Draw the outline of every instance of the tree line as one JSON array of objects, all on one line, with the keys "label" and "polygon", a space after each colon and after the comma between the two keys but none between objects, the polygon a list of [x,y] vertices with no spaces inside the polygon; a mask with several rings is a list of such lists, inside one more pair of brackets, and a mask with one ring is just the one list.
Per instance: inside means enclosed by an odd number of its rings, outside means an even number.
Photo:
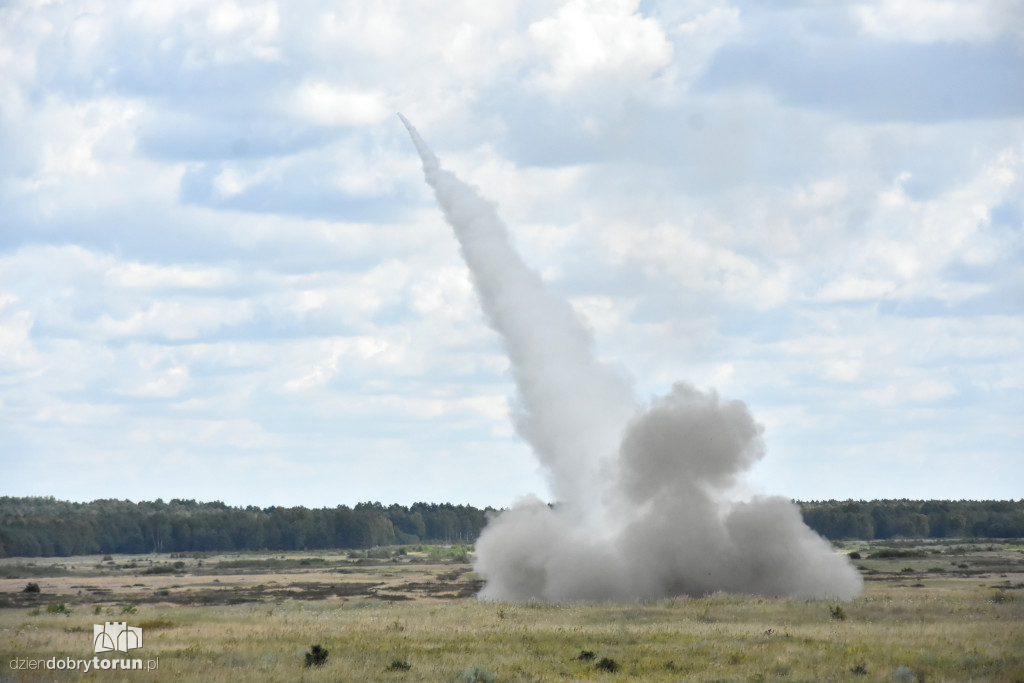
[{"label": "tree line", "polygon": [[359,503],[353,508],[343,505],[332,508],[308,509],[304,507],[231,507],[223,503],[188,500],[137,502],[107,499],[83,503],[62,501],[49,497],[0,497],[0,557],[62,556],[103,553],[184,552],[266,550],[306,550],[332,548],[367,548],[385,545],[422,543],[470,543],[478,537],[492,508],[481,509],[464,505],[417,503],[408,507],[395,504],[385,508],[380,502]]},{"label": "tree line", "polygon": [[827,501],[799,503],[805,523],[821,535],[832,540],[855,539],[869,540],[899,538],[1024,538],[1024,499],[1017,501],[926,500]]},{"label": "tree line", "polygon": [[[116,553],[299,550],[335,548],[367,548],[385,545],[428,543],[473,543],[495,509],[452,504],[416,503],[411,506],[370,502],[330,508],[229,506],[223,503],[188,500],[137,502],[108,499],[83,503],[62,501],[49,497],[0,497],[0,557],[42,557]],[[951,538],[1024,538],[1024,499],[1017,501],[920,501],[902,500],[798,502],[805,521],[811,528],[828,539]]]}]

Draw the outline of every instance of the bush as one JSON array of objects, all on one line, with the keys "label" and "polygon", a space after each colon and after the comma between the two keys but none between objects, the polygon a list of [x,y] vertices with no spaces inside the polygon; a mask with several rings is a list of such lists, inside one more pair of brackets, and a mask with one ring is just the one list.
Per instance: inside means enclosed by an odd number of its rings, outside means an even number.
[{"label": "bush", "polygon": [[412,665],[408,663],[407,659],[403,657],[404,658],[397,658],[393,659],[391,663],[387,668],[387,670],[392,671],[407,671],[411,669]]},{"label": "bush", "polygon": [[65,603],[49,603],[46,607],[46,612],[49,614],[59,614],[70,615],[72,611],[67,607]]},{"label": "bush", "polygon": [[40,593],[41,590],[38,584],[34,582],[29,582],[25,587],[22,592],[25,593]]},{"label": "bush", "polygon": [[614,673],[619,667],[617,663],[613,659],[605,657],[600,660],[595,666],[600,670],[605,671],[610,673]]},{"label": "bush", "polygon": [[329,654],[327,650],[318,645],[313,645],[311,651],[305,654],[305,668],[316,667],[322,667],[325,663]]},{"label": "bush", "polygon": [[839,604],[834,606],[830,607],[830,614],[832,619],[839,620],[845,620],[846,616],[843,609]]}]

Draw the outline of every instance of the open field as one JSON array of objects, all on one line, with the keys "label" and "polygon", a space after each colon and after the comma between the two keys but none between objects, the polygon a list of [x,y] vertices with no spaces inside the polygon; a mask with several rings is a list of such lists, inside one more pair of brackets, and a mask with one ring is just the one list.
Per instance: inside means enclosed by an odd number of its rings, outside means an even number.
[{"label": "open field", "polygon": [[[0,560],[0,681],[70,680],[229,681],[328,681],[787,680],[1024,681],[1024,549],[1020,542],[960,541],[847,544],[866,579],[863,595],[847,603],[718,595],[642,603],[564,604],[479,603],[473,596],[481,584],[466,560],[466,549],[409,548],[350,553],[341,551],[176,557],[163,555]],[[122,620],[145,631],[142,649],[94,656],[159,661],[156,671],[11,671],[11,660],[93,659],[92,624]],[[305,656],[317,644],[330,653],[322,667],[304,668]],[[23,592],[29,582],[38,585],[40,592]]]}]

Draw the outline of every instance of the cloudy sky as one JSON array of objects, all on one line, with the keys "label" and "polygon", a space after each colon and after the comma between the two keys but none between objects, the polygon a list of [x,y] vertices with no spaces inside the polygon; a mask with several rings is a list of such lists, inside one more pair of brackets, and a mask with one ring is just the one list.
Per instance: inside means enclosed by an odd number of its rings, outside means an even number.
[{"label": "cloudy sky", "polygon": [[450,168],[496,201],[522,255],[589,323],[598,355],[628,372],[639,400],[666,393],[680,379],[746,402],[763,427],[768,454],[749,476],[750,490],[801,498],[1017,498],[1024,480],[1024,6],[1020,0],[829,2],[542,0],[415,2],[13,0],[0,13],[0,495],[222,500],[232,504],[333,506],[368,500],[509,505],[522,493],[548,495],[544,475],[507,418],[514,389],[498,337],[485,323],[453,238],[424,183],[417,156],[395,113],[407,115]]}]

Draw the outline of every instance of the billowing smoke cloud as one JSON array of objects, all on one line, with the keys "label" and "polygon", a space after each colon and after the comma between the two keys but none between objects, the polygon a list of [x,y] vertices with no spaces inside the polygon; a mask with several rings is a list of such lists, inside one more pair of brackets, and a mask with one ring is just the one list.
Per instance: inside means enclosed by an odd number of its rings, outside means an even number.
[{"label": "billowing smoke cloud", "polygon": [[736,477],[764,455],[760,428],[741,401],[721,401],[713,391],[705,393],[681,382],[667,395],[642,406],[635,400],[625,374],[595,359],[589,333],[567,302],[551,292],[513,249],[494,205],[446,170],[408,121],[400,115],[422,159],[425,176],[458,240],[486,316],[505,344],[518,390],[514,419],[518,433],[531,444],[547,471],[558,504],[552,508],[535,497],[527,498],[489,522],[477,542],[475,570],[486,580],[481,599],[566,601],[654,598],[722,592],[848,599],[857,596],[863,584],[858,572],[823,539],[803,524],[798,507],[780,497],[757,498],[743,503],[727,502],[724,494],[736,483]]}]

